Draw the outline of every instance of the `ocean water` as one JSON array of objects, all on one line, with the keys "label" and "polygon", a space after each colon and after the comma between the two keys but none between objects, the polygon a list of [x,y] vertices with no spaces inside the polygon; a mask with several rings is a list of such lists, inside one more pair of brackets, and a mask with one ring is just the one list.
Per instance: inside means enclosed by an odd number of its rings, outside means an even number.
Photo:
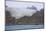
[{"label": "ocean water", "polygon": [[5,26],[5,30],[21,30],[32,29],[43,29],[44,27],[44,25],[13,25],[9,26]]}]

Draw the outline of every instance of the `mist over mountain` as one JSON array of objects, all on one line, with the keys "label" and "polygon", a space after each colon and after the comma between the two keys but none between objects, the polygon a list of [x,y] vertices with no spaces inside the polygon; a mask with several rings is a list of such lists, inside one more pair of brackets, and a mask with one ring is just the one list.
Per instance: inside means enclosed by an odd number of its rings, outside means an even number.
[{"label": "mist over mountain", "polygon": [[[44,9],[41,8],[43,8],[43,4],[41,3],[30,3],[22,2],[18,2],[6,1],[6,5],[8,6],[6,9],[6,24],[44,24],[43,20],[44,22]],[[20,3],[20,4],[19,5],[19,3]]]},{"label": "mist over mountain", "polygon": [[36,10],[38,9],[34,6],[30,7],[27,7],[27,9],[32,9]]},{"label": "mist over mountain", "polygon": [[8,11],[6,14],[6,24],[10,24],[8,23],[15,24],[44,24],[44,9],[40,9],[42,10],[36,12],[36,13],[29,17],[25,16],[21,18],[16,20],[14,17],[10,16],[10,13]]}]

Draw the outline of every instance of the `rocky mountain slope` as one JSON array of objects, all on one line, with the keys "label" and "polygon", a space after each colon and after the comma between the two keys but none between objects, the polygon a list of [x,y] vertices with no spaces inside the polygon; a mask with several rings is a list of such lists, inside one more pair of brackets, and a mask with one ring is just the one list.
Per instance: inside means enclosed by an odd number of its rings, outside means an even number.
[{"label": "rocky mountain slope", "polygon": [[6,18],[5,23],[8,24],[20,24],[18,25],[22,24],[20,25],[31,24],[37,24],[35,25],[40,24],[44,24],[44,9],[40,9],[42,10],[38,11],[30,17],[23,16],[25,17],[18,19],[13,18],[15,17],[11,17],[10,12],[6,11],[5,13],[7,14],[5,14],[6,16],[5,20]]}]

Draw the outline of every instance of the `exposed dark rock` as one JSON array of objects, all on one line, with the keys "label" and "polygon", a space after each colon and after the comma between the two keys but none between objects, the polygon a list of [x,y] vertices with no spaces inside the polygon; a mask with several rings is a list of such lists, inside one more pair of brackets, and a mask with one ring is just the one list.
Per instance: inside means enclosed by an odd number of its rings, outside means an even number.
[{"label": "exposed dark rock", "polygon": [[44,9],[40,9],[42,10],[36,12],[35,14],[30,17],[28,17],[24,16],[23,18],[16,20],[17,22],[15,23],[20,24],[37,24],[35,25],[40,24],[44,24]]},{"label": "exposed dark rock", "polygon": [[10,12],[6,11],[5,14],[5,22],[6,26],[8,24],[15,24],[15,18],[13,16],[12,18]]},{"label": "exposed dark rock", "polygon": [[35,25],[40,24],[44,24],[44,9],[40,9],[42,10],[38,11],[30,17],[24,16],[24,17],[19,19],[15,19],[13,16],[12,18],[10,12],[6,11],[5,14],[6,12],[6,24],[24,24],[22,25],[27,24],[37,24]]}]

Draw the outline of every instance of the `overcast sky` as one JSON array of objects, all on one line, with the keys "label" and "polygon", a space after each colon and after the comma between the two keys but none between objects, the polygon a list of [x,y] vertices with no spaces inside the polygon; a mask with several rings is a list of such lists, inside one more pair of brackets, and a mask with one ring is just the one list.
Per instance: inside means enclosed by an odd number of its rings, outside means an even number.
[{"label": "overcast sky", "polygon": [[18,8],[25,9],[28,7],[30,7],[34,6],[38,9],[36,10],[41,10],[39,9],[43,8],[43,3],[35,3],[29,2],[31,3],[27,2],[16,2],[10,1],[6,1],[6,5],[9,7],[14,7]]}]

